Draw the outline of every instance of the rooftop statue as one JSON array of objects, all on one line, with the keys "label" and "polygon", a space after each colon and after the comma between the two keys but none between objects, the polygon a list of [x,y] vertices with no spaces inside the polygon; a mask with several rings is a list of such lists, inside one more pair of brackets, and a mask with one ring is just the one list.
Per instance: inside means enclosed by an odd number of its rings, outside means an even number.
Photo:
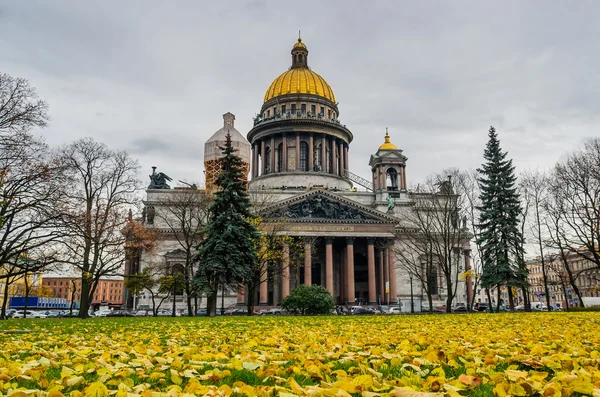
[{"label": "rooftop statue", "polygon": [[153,172],[149,177],[151,181],[147,189],[170,189],[170,185],[168,185],[167,181],[172,181],[172,178],[161,172],[156,173],[156,168],[158,167],[152,166]]}]

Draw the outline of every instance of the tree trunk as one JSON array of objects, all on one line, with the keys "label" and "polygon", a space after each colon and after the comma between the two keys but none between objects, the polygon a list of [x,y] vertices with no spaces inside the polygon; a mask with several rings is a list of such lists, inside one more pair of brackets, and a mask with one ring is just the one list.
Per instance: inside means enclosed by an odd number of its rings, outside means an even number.
[{"label": "tree trunk", "polygon": [[510,307],[509,305],[511,311],[514,311],[515,307],[514,302],[514,297],[512,287],[509,286],[508,288],[509,302]]},{"label": "tree trunk", "polygon": [[29,289],[29,284],[27,278],[27,273],[25,273],[24,276],[25,291],[24,298],[25,298],[24,305],[24,318],[26,318],[27,314],[28,305]]},{"label": "tree trunk", "polygon": [[499,313],[500,313],[501,297],[501,286],[499,283],[497,286],[497,303],[496,312]]},{"label": "tree trunk", "polygon": [[433,299],[432,295],[428,289],[427,294],[427,296],[429,304],[429,312],[432,313],[433,313]]},{"label": "tree trunk", "polygon": [[213,286],[209,302],[210,306],[207,310],[207,313],[209,317],[215,317],[216,315],[216,310],[218,299],[218,289],[219,285],[215,280]]},{"label": "tree trunk", "polygon": [[563,296],[565,297],[565,310],[568,311],[569,311],[569,306],[567,292],[567,288],[562,278],[562,276],[560,279],[563,292]]},{"label": "tree trunk", "polygon": [[[560,245],[561,258],[564,267],[567,272],[569,281],[569,283],[573,289],[573,290],[578,297],[580,307],[585,307],[582,298],[580,291],[577,285],[576,286],[576,281],[567,259],[563,249]],[[566,298],[568,301],[568,296]]]},{"label": "tree trunk", "polygon": [[452,312],[451,308],[453,299],[452,285],[453,285],[451,278],[451,274],[445,274],[447,290],[446,307],[446,313],[450,313]]},{"label": "tree trunk", "polygon": [[221,293],[222,291],[221,302],[221,315],[223,315],[224,311],[224,302],[225,288],[222,288]]},{"label": "tree trunk", "polygon": [[524,311],[528,312],[531,311],[531,304],[529,298],[529,293],[527,286],[522,286],[521,289],[523,295],[523,299]]},{"label": "tree trunk", "polygon": [[85,278],[87,277],[82,277],[81,289],[80,308],[79,317],[83,319],[87,318],[92,296],[90,296],[91,292],[91,286],[90,282]]},{"label": "tree trunk", "polygon": [[9,283],[10,277],[10,272],[5,279],[4,292],[4,298],[2,306],[1,311],[0,319],[7,319],[6,314],[6,310],[8,303],[8,296],[10,281]]},{"label": "tree trunk", "polygon": [[489,308],[488,309],[490,313],[493,313],[492,302],[491,296],[489,288],[486,288],[486,293],[488,301]]},{"label": "tree trunk", "polygon": [[174,282],[173,287],[173,291],[172,300],[173,298],[172,306],[172,310],[171,317],[176,317],[176,282]]},{"label": "tree trunk", "polygon": [[246,286],[247,292],[246,298],[247,308],[248,314],[247,312],[248,317],[253,315],[254,303],[254,297],[256,292],[256,288],[254,284],[255,283],[253,283]]}]

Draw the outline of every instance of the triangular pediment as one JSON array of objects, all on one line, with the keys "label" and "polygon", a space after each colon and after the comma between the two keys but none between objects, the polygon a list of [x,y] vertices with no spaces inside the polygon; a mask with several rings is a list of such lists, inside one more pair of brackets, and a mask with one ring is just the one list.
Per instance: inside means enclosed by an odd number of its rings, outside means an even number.
[{"label": "triangular pediment", "polygon": [[389,215],[360,204],[334,193],[319,189],[304,193],[282,201],[266,209],[265,213],[268,219],[287,219],[293,222],[321,222],[344,223],[397,223],[397,219]]},{"label": "triangular pediment", "polygon": [[369,165],[373,166],[378,163],[384,163],[388,162],[399,163],[404,163],[409,159],[403,155],[401,150],[396,151],[380,151],[376,154],[371,155]]}]

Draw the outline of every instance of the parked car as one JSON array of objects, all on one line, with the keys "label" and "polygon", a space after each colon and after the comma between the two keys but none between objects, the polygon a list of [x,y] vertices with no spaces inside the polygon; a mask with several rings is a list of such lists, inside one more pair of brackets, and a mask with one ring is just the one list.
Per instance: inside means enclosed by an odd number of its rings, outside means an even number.
[{"label": "parked car", "polygon": [[72,313],[69,311],[67,310],[60,313],[59,317],[64,318],[74,317],[78,317],[79,315],[79,310],[73,310]]},{"label": "parked car", "polygon": [[452,312],[455,313],[467,313],[468,311],[466,306],[462,305],[461,306],[457,306],[452,309]]},{"label": "parked car", "polygon": [[133,315],[136,317],[144,317],[149,315],[148,311],[144,310],[139,310]]},{"label": "parked car", "polygon": [[357,307],[352,311],[352,315],[372,315],[376,314],[376,311],[374,309],[370,308]]},{"label": "parked car", "polygon": [[359,305],[355,305],[357,306],[351,306],[350,310],[351,314],[354,314],[354,311],[360,309],[364,308],[363,307]]},{"label": "parked car", "polygon": [[111,312],[107,314],[106,317],[129,317],[133,316],[132,314],[126,311],[118,310],[114,310],[116,311],[109,311]]},{"label": "parked car", "polygon": [[7,309],[5,314],[7,318],[11,318],[12,316],[16,311],[16,309]]},{"label": "parked car", "polygon": [[485,312],[489,311],[489,304],[486,302],[479,302],[475,304],[474,309],[479,312]]},{"label": "parked car", "polygon": [[533,302],[532,301],[531,306],[532,311],[548,311],[548,308],[544,303],[540,302]]},{"label": "parked car", "polygon": [[31,318],[47,318],[47,317],[44,313],[40,312],[27,310],[28,311],[21,310],[14,313],[13,312],[12,318],[26,318],[24,317]]},{"label": "parked car", "polygon": [[112,312],[109,310],[99,310],[95,312],[94,311],[94,316],[97,317],[107,317]]},{"label": "parked car", "polygon": [[387,312],[387,314],[401,314],[402,312],[400,307],[390,307]]}]

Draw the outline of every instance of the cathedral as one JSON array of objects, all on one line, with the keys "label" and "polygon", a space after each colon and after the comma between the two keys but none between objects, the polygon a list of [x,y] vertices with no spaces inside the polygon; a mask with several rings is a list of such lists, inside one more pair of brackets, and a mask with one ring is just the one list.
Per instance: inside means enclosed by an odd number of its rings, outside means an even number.
[{"label": "cathedral", "polygon": [[[317,284],[327,288],[339,305],[398,305],[403,312],[409,312],[412,304],[419,308],[426,300],[420,287],[398,263],[396,252],[402,247],[402,235],[406,232],[403,220],[407,211],[412,211],[414,193],[407,190],[407,158],[395,144],[387,131],[381,134],[381,143],[367,161],[371,171],[371,179],[367,180],[353,173],[349,168],[353,132],[339,120],[340,113],[334,92],[326,80],[309,67],[309,50],[300,37],[291,49],[291,67],[275,78],[267,88],[261,108],[246,139],[234,126],[235,116],[229,112],[224,115],[224,126],[205,143],[205,184],[208,191],[218,174],[220,150],[227,134],[231,136],[233,144],[248,168],[250,197],[268,197],[268,211],[274,219],[285,218],[286,222],[284,233],[305,243],[304,266],[291,268],[284,257],[279,278],[263,278],[254,301],[261,306],[276,307],[299,284]],[[163,198],[178,193],[178,188],[172,189],[166,184],[153,184],[147,189],[146,208],[143,222],[148,223],[148,214],[165,205]],[[163,237],[155,256],[164,256],[166,262],[181,250],[171,232],[154,219],[150,226],[162,231]],[[469,246],[466,240],[456,251],[463,270],[470,268]],[[242,306],[247,299],[242,290],[221,297],[229,305],[237,303]],[[465,281],[457,287],[456,302],[467,302],[468,286]],[[441,282],[435,297],[437,303],[443,303],[446,293]],[[151,260],[142,256],[138,269]],[[148,305],[146,296],[140,296],[138,303]]]}]

